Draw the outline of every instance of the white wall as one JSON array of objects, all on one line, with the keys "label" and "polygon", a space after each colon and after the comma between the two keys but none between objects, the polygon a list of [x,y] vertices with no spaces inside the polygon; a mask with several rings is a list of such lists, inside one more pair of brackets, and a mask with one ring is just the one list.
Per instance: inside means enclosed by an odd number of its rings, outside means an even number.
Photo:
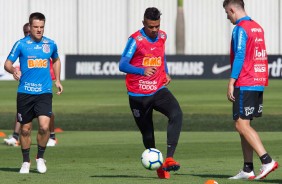
[{"label": "white wall", "polygon": [[[100,54],[105,55],[122,53],[129,35],[142,27],[142,23],[144,11],[147,7],[155,6],[160,9],[163,15],[161,17],[161,29],[167,32],[168,36],[166,51],[167,54],[176,54],[175,43],[175,28],[176,20],[177,0],[0,0],[0,55],[7,55],[15,42],[23,36],[22,29],[23,24],[27,22],[29,14],[36,11],[44,13],[47,18],[45,32],[45,36],[49,37],[57,42],[60,52],[64,54]],[[184,0],[185,36],[185,54],[229,54],[230,37],[233,26],[226,17],[222,4],[223,0]],[[265,31],[266,42],[269,54],[282,54],[282,32],[281,15],[282,3],[278,0],[245,0],[245,8],[248,14],[255,20],[262,25]]]}]

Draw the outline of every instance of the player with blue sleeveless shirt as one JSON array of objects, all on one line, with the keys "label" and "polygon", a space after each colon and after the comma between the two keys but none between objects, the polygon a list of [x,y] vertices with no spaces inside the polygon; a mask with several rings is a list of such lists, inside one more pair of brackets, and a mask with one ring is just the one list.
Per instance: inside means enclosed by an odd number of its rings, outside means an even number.
[{"label": "player with blue sleeveless shirt", "polygon": [[[30,35],[16,42],[6,60],[4,67],[6,71],[12,74],[15,80],[19,80],[19,83],[17,97],[17,120],[21,125],[21,132],[20,136],[22,157],[23,157],[23,162],[19,173],[24,174],[29,173],[30,167],[30,158],[31,136],[32,120],[37,117],[38,121],[37,146],[37,155],[36,157],[37,169],[39,173],[44,173],[48,170],[45,164],[46,160],[43,159],[46,147],[50,134],[49,126],[52,113],[52,81],[50,73],[50,58],[52,59],[54,72],[56,79],[55,84],[59,91],[57,93],[59,96],[63,91],[63,87],[60,81],[60,74],[61,64],[56,45],[52,40],[43,36],[45,24],[45,17],[42,13],[36,12],[31,14],[29,18],[30,30]],[[13,67],[13,63],[18,59],[19,57],[20,66],[20,70]]]}]

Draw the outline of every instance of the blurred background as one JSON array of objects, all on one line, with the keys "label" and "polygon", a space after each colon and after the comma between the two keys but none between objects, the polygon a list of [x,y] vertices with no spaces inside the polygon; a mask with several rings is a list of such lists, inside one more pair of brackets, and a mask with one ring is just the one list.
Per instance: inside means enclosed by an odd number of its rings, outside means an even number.
[{"label": "blurred background", "polygon": [[[162,12],[161,21],[161,29],[167,32],[168,36],[166,47],[166,53],[171,55],[178,54],[193,55],[191,54],[204,55],[212,55],[217,54],[222,55],[229,54],[230,36],[233,26],[226,18],[226,15],[222,5],[223,0],[185,0],[181,1],[177,0],[0,0],[0,36],[1,40],[0,45],[0,55],[7,56],[12,46],[19,38],[23,37],[22,28],[23,24],[28,22],[29,13],[38,12],[42,12],[46,17],[45,36],[51,38],[57,42],[61,54],[84,55],[121,55],[128,37],[134,32],[142,27],[143,14],[147,7],[156,7]],[[264,28],[268,54],[282,54],[281,17],[282,4],[280,0],[245,0],[245,8],[248,14]]]},{"label": "blurred background", "polygon": [[[120,56],[130,35],[143,27],[142,23],[144,12],[147,7],[156,7],[162,12],[161,21],[161,27],[168,35],[166,46],[167,61],[170,74],[175,78],[204,79],[224,79],[229,77],[229,55],[231,35],[234,26],[229,22],[222,4],[224,0],[8,0],[0,0],[0,7],[0,80],[12,80],[11,76],[4,71],[3,66],[5,60],[15,42],[23,37],[22,27],[28,20],[29,15],[34,12],[42,12],[46,17],[45,36],[55,40],[58,46],[60,57],[62,61],[62,80],[69,79],[123,78],[124,74],[120,72],[118,67]],[[270,78],[282,78],[282,46],[282,33],[281,14],[282,4],[280,0],[245,0],[245,8],[247,13],[264,28],[267,51],[269,58],[269,70]]]}]

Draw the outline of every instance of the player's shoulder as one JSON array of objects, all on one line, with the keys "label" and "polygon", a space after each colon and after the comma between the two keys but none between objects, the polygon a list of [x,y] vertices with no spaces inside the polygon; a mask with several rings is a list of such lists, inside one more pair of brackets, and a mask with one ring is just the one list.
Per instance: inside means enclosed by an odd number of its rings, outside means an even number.
[{"label": "player's shoulder", "polygon": [[167,35],[165,31],[161,30],[159,30],[159,38],[164,39],[168,38],[167,37]]},{"label": "player's shoulder", "polygon": [[53,40],[47,37],[43,36],[42,41],[43,44],[55,44],[57,43]]}]

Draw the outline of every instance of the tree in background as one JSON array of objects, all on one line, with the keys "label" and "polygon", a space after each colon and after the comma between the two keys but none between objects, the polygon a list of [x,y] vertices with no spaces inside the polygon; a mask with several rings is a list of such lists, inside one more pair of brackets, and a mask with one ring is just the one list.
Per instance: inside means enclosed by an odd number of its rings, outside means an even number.
[{"label": "tree in background", "polygon": [[184,19],[183,4],[183,0],[177,0],[177,5],[178,3],[177,10],[176,27],[176,53],[179,54],[184,54],[185,46],[185,28]]}]

